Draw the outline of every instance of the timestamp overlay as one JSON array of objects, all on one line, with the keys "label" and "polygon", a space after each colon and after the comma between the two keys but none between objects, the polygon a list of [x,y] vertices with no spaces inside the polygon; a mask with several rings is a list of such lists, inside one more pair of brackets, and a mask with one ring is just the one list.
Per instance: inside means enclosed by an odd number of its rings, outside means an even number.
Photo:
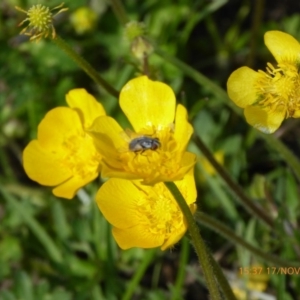
[{"label": "timestamp overlay", "polygon": [[296,275],[300,276],[300,267],[294,267],[290,266],[284,267],[279,267],[271,266],[269,267],[240,267],[239,270],[239,274],[242,275],[258,275],[262,274],[275,275]]}]

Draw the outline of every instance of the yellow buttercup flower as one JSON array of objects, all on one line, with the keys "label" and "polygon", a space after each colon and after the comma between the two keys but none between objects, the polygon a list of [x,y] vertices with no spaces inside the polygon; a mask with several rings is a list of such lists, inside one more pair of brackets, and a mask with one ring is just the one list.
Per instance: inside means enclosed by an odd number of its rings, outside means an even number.
[{"label": "yellow buttercup flower", "polygon": [[180,180],[194,166],[196,159],[196,155],[185,151],[193,130],[192,126],[187,122],[187,112],[185,108],[179,104],[176,109],[176,101],[175,96],[171,88],[165,84],[160,82],[150,80],[145,76],[141,76],[130,81],[124,86],[120,94],[120,106],[132,125],[135,132],[129,132],[125,130],[112,118],[106,116],[97,118],[89,132],[94,138],[95,144],[98,150],[103,155],[102,177],[115,177],[127,179],[143,179],[144,183],[149,184],[153,184],[160,181],[169,181]]},{"label": "yellow buttercup flower", "polygon": [[[111,178],[100,188],[96,196],[96,200],[99,208],[105,217],[113,226],[112,232],[114,237],[120,248],[125,249],[134,247],[149,248],[161,247],[162,250],[169,248],[180,240],[187,230],[187,226],[186,221],[175,199],[163,183],[158,183],[153,186],[142,185],[139,181],[133,181],[116,178]],[[182,180],[175,182],[193,213],[196,211],[196,191],[192,169]]]},{"label": "yellow buttercup flower", "polygon": [[244,112],[247,122],[254,127],[265,133],[272,133],[278,129],[284,119],[292,117],[295,118],[300,118],[300,79],[299,74],[300,52],[300,43],[290,35],[286,33],[278,31],[267,31],[264,37],[266,45],[277,61],[278,65],[274,66],[268,62],[266,72],[260,70],[256,72],[247,67],[242,67],[233,72],[228,79],[227,86],[229,98],[238,106],[245,109]]},{"label": "yellow buttercup flower", "polygon": [[49,111],[40,123],[38,127],[37,139],[30,142],[25,149],[23,153],[23,160],[24,168],[28,176],[33,180],[43,185],[56,187],[53,190],[53,194],[57,196],[69,199],[73,198],[78,189],[90,182],[98,176],[100,169],[101,156],[97,151],[93,143],[93,139],[85,131],[99,115],[105,115],[105,111],[101,104],[91,95],[87,93],[84,89],[72,89],[65,97],[69,107],[58,107]]},{"label": "yellow buttercup flower", "polygon": [[94,29],[96,25],[97,19],[98,18],[96,13],[91,8],[87,7],[80,7],[73,12],[70,17],[70,20],[76,32],[81,35]]}]

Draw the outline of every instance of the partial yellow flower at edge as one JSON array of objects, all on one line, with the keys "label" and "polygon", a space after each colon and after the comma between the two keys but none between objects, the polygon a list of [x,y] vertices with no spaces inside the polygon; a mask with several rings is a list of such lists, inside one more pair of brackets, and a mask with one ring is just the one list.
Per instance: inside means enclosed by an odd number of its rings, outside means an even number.
[{"label": "partial yellow flower at edge", "polygon": [[[113,226],[112,232],[114,237],[121,249],[128,249],[133,247],[148,248],[160,247],[164,250],[170,247],[179,241],[185,233],[187,229],[186,221],[176,201],[163,183],[158,183],[152,186],[143,185],[138,181],[133,181],[115,178],[111,178],[101,186],[96,196],[96,200],[99,208],[105,217]],[[182,180],[175,182],[193,213],[196,211],[196,191],[193,172],[192,169]]]},{"label": "partial yellow flower at edge", "polygon": [[54,195],[68,199],[73,198],[78,189],[89,183],[98,176],[100,169],[101,156],[97,151],[90,136],[85,131],[86,127],[94,121],[94,119],[100,115],[104,115],[105,111],[100,103],[83,89],[73,89],[66,96],[68,104],[73,108],[65,107],[57,107],[48,112],[38,127],[37,139],[30,142],[24,150],[23,155],[23,162],[24,168],[28,176],[33,180],[43,185],[56,187],[53,190]]},{"label": "partial yellow flower at edge", "polygon": [[300,62],[300,43],[290,35],[286,33],[278,31],[268,31],[265,35],[265,44],[274,56],[278,64],[277,68],[268,62],[266,72],[260,70],[256,72],[247,67],[242,67],[233,72],[230,76],[227,83],[227,89],[229,98],[238,106],[245,109],[244,112],[247,122],[254,127],[265,133],[272,133],[278,129],[284,119],[292,117],[295,118],[300,118],[300,79],[298,70]]},{"label": "partial yellow flower at edge", "polygon": [[[120,106],[134,128],[135,132],[129,132],[125,130],[112,118],[106,116],[97,118],[90,129],[90,133],[93,137],[98,151],[103,155],[102,177],[114,177],[128,179],[142,179],[144,184],[153,184],[162,181],[173,181],[182,179],[185,174],[193,167],[196,161],[196,155],[185,151],[193,130],[192,126],[187,122],[187,112],[185,108],[179,104],[176,109],[176,101],[175,96],[171,88],[162,82],[154,81],[145,76],[142,76],[129,81],[123,88],[120,94]],[[148,149],[140,150],[130,149],[130,143],[136,139],[144,137],[152,139],[157,139],[159,143],[158,149]]]}]

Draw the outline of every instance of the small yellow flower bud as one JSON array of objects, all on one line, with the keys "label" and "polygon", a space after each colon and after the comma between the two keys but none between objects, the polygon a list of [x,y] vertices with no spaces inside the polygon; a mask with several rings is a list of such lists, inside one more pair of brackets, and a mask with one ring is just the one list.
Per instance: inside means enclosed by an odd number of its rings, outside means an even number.
[{"label": "small yellow flower bud", "polygon": [[[16,7],[15,8],[20,11],[26,14],[27,18],[22,21],[18,26],[22,26],[27,20],[29,23],[21,32],[21,33],[32,37],[29,39],[39,41],[42,37],[46,38],[50,35],[54,39],[56,35],[55,29],[53,25],[53,17],[62,12],[68,10],[68,8],[61,8],[64,4],[63,2],[62,4],[52,9],[46,6],[40,4],[34,5],[27,11],[23,10],[22,8]],[[60,9],[57,13],[53,15],[52,11]]]}]

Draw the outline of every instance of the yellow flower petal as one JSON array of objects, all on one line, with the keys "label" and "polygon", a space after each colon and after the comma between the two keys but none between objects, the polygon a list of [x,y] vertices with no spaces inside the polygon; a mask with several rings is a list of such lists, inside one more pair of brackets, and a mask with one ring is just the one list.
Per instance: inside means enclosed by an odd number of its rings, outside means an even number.
[{"label": "yellow flower petal", "polygon": [[82,119],[82,123],[84,124],[84,128],[86,128],[90,127],[95,119],[100,116],[105,115],[106,115],[106,113],[102,105],[90,94],[84,89],[74,89],[70,91],[69,91],[67,95],[66,96],[66,100],[69,106],[74,109],[78,110],[79,114]]},{"label": "yellow flower petal", "polygon": [[[186,222],[182,213],[174,198],[162,182],[152,186],[143,185],[138,181],[132,181],[116,178],[112,178],[102,185],[96,196],[96,200],[99,208],[105,217],[113,226],[113,234],[117,242],[121,248],[126,249],[133,247],[150,248],[160,246],[163,250],[171,246],[181,238],[187,229]],[[175,182],[189,205],[192,212],[194,213],[196,207],[194,203],[196,196],[196,190],[194,181],[193,172],[191,172],[179,182]]]},{"label": "yellow flower petal", "polygon": [[42,147],[55,150],[57,147],[57,145],[62,145],[65,139],[66,131],[70,135],[76,135],[82,132],[82,124],[78,114],[73,110],[67,107],[59,107],[49,111],[41,122],[38,127],[38,132],[37,137]]},{"label": "yellow flower petal", "polygon": [[[195,163],[195,156],[189,156],[190,160],[183,159],[188,142],[193,131],[192,127],[187,120],[187,111],[182,105],[178,105],[175,118],[175,97],[173,92],[168,86],[160,82],[154,82],[144,76],[132,80],[125,85],[121,92],[120,99],[120,104],[123,110],[133,125],[135,133],[127,129],[123,130],[115,120],[106,116],[99,117],[88,130],[99,152],[103,157],[102,177],[115,177],[127,179],[141,179],[144,183],[149,185],[162,181],[172,181],[182,179],[185,174]],[[151,143],[155,141],[156,144],[152,148]]]},{"label": "yellow flower petal", "polygon": [[96,196],[96,200],[99,208],[103,214],[109,221],[113,226],[124,229],[132,227],[138,225],[140,222],[139,216],[136,212],[136,207],[140,200],[141,195],[139,191],[132,181],[125,180],[121,179],[111,178],[101,186]]},{"label": "yellow flower petal", "polygon": [[128,151],[128,145],[126,141],[123,137],[124,130],[120,126],[113,118],[106,116],[99,116],[95,121],[88,131],[90,135],[94,137],[94,141],[95,145],[101,154],[105,157],[111,158],[111,161],[116,160],[120,151]]},{"label": "yellow flower petal", "polygon": [[300,110],[298,109],[299,110],[295,110],[293,115],[291,116],[294,118],[300,118]]},{"label": "yellow flower petal", "polygon": [[70,169],[62,168],[58,167],[62,155],[63,155],[61,151],[52,152],[42,147],[37,140],[32,140],[26,147],[23,152],[23,165],[25,170],[28,177],[42,185],[53,186],[57,185],[65,181],[71,177],[72,173]]},{"label": "yellow flower petal", "polygon": [[164,241],[164,237],[161,235],[157,235],[153,234],[149,231],[145,231],[145,229],[143,225],[138,225],[131,228],[125,229],[127,230],[117,228],[113,228],[112,233],[120,248],[124,250],[135,247],[146,248],[154,248],[158,247],[162,245]]},{"label": "yellow flower petal", "polygon": [[162,246],[161,245],[161,250],[163,251],[169,248],[178,242],[184,235],[187,230],[187,226],[185,222],[184,220],[184,222],[185,226],[183,226],[178,230],[176,235],[174,235],[170,236],[170,238],[166,240]]},{"label": "yellow flower petal", "polygon": [[286,113],[286,109],[284,106],[280,105],[277,108],[269,111],[268,112],[265,108],[264,110],[257,106],[249,106],[245,108],[244,112],[247,122],[255,128],[263,132],[268,134],[272,133],[278,129],[285,117]]},{"label": "yellow flower petal", "polygon": [[285,62],[289,62],[297,65],[300,61],[300,44],[295,38],[288,34],[280,31],[267,31],[264,37],[265,43],[268,48],[278,63]]},{"label": "yellow flower petal", "polygon": [[243,108],[256,102],[258,97],[257,91],[255,87],[256,82],[259,78],[260,74],[247,67],[241,67],[233,72],[230,76],[227,82],[227,90],[229,98],[239,107]]},{"label": "yellow flower petal", "polygon": [[193,132],[193,128],[189,122],[188,121],[188,117],[186,108],[180,104],[177,107],[175,121],[175,126],[174,139],[177,141],[178,145],[178,151],[185,151],[186,148],[191,136]]},{"label": "yellow flower petal", "polygon": [[84,186],[93,180],[98,176],[98,171],[97,173],[95,169],[95,172],[90,174],[87,176],[83,178],[79,176],[74,176],[68,180],[62,183],[52,190],[53,194],[58,197],[61,197],[67,199],[72,199],[80,188]]},{"label": "yellow flower petal", "polygon": [[197,157],[194,153],[189,152],[185,152],[183,156],[182,157],[180,170],[178,170],[178,173],[176,177],[174,177],[174,180],[180,180],[186,174],[190,171],[193,171],[193,166],[195,165]]},{"label": "yellow flower petal", "polygon": [[197,198],[197,193],[194,176],[194,170],[193,168],[189,170],[184,177],[184,180],[175,181],[175,183],[178,187],[181,192],[185,195],[185,199],[188,205],[190,205],[195,202],[196,196]]},{"label": "yellow flower petal", "polygon": [[[102,164],[101,175],[101,177],[106,178],[119,178],[123,179],[132,180],[140,179],[140,177],[138,174],[129,172],[123,169],[120,169],[120,164],[116,161],[110,160],[108,163],[104,160]],[[113,163],[116,166],[112,166]],[[107,164],[110,163],[110,165]]]},{"label": "yellow flower petal", "polygon": [[55,195],[69,199],[73,197],[77,190],[92,180],[98,175],[101,156],[97,152],[92,139],[89,135],[83,131],[81,120],[77,111],[73,109],[65,107],[59,107],[48,112],[38,127],[38,138],[30,143],[25,149],[23,155],[23,163],[26,172],[31,179],[48,186],[57,186],[53,191]]},{"label": "yellow flower petal", "polygon": [[159,128],[168,126],[174,122],[176,99],[174,93],[169,86],[161,82],[151,80],[146,76],[142,76],[129,81],[122,89],[120,95],[120,105],[123,111],[132,125],[136,132],[143,130],[146,126]]}]

